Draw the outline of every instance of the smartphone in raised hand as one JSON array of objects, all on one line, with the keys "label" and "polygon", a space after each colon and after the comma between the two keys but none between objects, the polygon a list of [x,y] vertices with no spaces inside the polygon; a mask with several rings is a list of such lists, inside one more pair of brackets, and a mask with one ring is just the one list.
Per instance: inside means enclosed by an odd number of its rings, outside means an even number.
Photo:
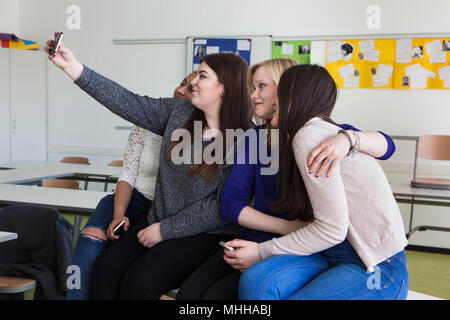
[{"label": "smartphone in raised hand", "polygon": [[58,50],[61,40],[63,36],[63,32],[60,32],[55,36],[54,45],[49,52],[49,55],[54,55]]}]

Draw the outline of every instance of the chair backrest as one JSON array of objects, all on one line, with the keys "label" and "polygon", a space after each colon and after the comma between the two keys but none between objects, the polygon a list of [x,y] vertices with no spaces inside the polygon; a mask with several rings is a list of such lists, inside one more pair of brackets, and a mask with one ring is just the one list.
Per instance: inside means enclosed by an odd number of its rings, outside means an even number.
[{"label": "chair backrest", "polygon": [[63,188],[68,189],[80,189],[80,184],[79,182],[74,180],[56,179],[48,179],[43,181],[42,186],[43,187]]},{"label": "chair backrest", "polygon": [[421,158],[436,160],[450,160],[450,136],[442,135],[424,135],[419,138],[418,142],[417,151],[417,156]]},{"label": "chair backrest", "polygon": [[110,166],[123,167],[123,160],[114,160],[110,162],[109,165]]},{"label": "chair backrest", "polygon": [[72,163],[81,164],[85,164],[89,165],[89,159],[84,157],[65,157],[60,161],[63,163]]}]

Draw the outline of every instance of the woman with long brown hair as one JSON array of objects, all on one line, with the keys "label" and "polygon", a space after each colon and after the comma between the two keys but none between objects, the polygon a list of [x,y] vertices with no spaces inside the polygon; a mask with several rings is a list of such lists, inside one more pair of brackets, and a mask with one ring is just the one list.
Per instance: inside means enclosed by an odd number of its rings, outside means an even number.
[{"label": "woman with long brown hair", "polygon": [[[216,251],[219,241],[230,239],[236,230],[235,226],[228,224],[220,218],[218,197],[227,175],[229,166],[223,163],[206,163],[201,155],[214,143],[214,137],[224,137],[223,149],[227,146],[226,129],[248,129],[251,125],[251,102],[246,86],[247,65],[244,59],[232,53],[214,54],[204,57],[191,84],[192,88],[192,100],[168,98],[157,99],[133,93],[78,62],[71,51],[61,43],[59,51],[49,58],[55,65],[63,70],[79,87],[113,112],[127,120],[162,137],[160,164],[156,180],[154,200],[148,215],[135,223],[116,241],[106,249],[93,268],[91,278],[91,299],[156,299],[169,290],[176,288],[201,264]],[[188,132],[193,141],[172,141],[177,132]],[[175,150],[182,150],[182,162],[178,164],[179,154]],[[53,45],[49,40],[45,49],[48,53]],[[196,127],[200,127],[200,133],[196,135]],[[225,156],[229,150],[222,150]]]},{"label": "woman with long brown hair", "polygon": [[[404,250],[407,243],[400,212],[383,171],[374,158],[362,153],[342,159],[330,177],[320,177],[310,174],[307,159],[310,152],[321,141],[339,132],[340,128],[329,118],[337,98],[337,87],[327,70],[317,65],[300,65],[288,69],[281,78],[278,87],[278,105],[270,125],[280,130],[280,168],[278,180],[279,201],[273,205],[288,211],[292,217],[305,222],[303,227],[287,235],[260,243],[256,247],[253,263],[263,259],[246,270],[240,278],[240,299],[405,299],[408,291],[408,275]],[[349,134],[347,137],[353,149],[359,142]]]}]

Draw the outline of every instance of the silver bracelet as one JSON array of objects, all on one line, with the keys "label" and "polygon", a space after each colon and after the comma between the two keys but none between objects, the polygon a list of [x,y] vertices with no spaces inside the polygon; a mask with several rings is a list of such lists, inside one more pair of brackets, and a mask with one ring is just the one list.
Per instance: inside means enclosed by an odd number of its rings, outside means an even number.
[{"label": "silver bracelet", "polygon": [[350,130],[353,134],[355,137],[356,143],[355,141],[355,146],[348,152],[352,154],[352,158],[360,149],[360,138],[358,132],[354,131],[355,130]]},{"label": "silver bracelet", "polygon": [[[349,151],[347,155],[347,156],[351,154],[355,148],[356,144],[356,141],[355,142],[355,145],[354,145],[352,140],[348,132],[342,129],[338,131],[338,134],[344,134],[347,138],[349,140],[350,146]],[[356,137],[355,135],[355,141],[356,140]]]}]

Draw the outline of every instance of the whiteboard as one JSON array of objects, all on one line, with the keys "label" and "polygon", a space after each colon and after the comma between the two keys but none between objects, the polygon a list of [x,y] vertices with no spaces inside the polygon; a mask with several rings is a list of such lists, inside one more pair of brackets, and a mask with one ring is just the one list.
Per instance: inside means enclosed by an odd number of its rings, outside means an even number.
[{"label": "whiteboard", "polygon": [[186,56],[187,60],[186,63],[186,75],[192,72],[193,61],[194,43],[193,39],[201,39],[203,38],[207,39],[234,38],[238,39],[243,38],[252,40],[251,48],[250,65],[269,59],[271,59],[272,52],[272,36],[268,35],[262,36],[252,36],[245,35],[241,36],[223,36],[219,37],[203,36],[191,36],[187,37],[186,47],[187,49]]}]

